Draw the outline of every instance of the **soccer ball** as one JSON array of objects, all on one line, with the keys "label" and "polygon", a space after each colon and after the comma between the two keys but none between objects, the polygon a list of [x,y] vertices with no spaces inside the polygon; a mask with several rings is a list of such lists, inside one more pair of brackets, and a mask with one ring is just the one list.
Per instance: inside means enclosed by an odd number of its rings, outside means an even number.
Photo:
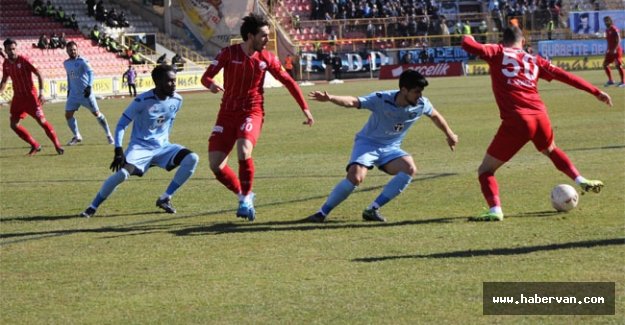
[{"label": "soccer ball", "polygon": [[555,186],[551,192],[551,199],[552,205],[557,211],[562,212],[567,212],[573,209],[577,206],[579,198],[577,191],[571,186],[566,184],[562,184]]}]

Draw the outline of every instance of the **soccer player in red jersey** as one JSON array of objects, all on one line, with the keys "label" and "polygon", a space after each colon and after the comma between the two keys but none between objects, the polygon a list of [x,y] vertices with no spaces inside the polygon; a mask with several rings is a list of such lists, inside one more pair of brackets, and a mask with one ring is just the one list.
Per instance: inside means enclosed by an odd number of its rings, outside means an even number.
[{"label": "soccer player in red jersey", "polygon": [[[4,91],[9,77],[11,78],[13,87],[13,96],[10,111],[10,125],[13,131],[22,139],[30,144],[31,148],[28,155],[33,155],[41,151],[41,146],[20,123],[21,119],[25,118],[27,114],[33,117],[44,130],[53,143],[59,155],[63,154],[64,150],[61,146],[52,125],[46,120],[42,107],[42,102],[44,101],[43,90],[43,79],[37,68],[32,65],[28,58],[16,53],[17,42],[9,38],[3,42],[6,58],[3,63],[3,72],[2,79],[0,83],[0,93]],[[39,96],[32,80],[32,74],[37,75],[39,86]]]},{"label": "soccer player in red jersey", "polygon": [[489,64],[493,92],[499,109],[502,122],[483,159],[478,171],[482,194],[489,206],[490,210],[470,220],[479,221],[503,221],[503,214],[500,201],[498,185],[494,173],[517,153],[530,140],[538,150],[550,158],[556,168],[572,179],[585,191],[599,192],[603,186],[603,182],[596,180],[588,180],[581,175],[565,153],[556,146],[550,121],[546,108],[539,95],[537,84],[539,78],[549,81],[554,79],[594,95],[598,100],[612,107],[612,102],[610,96],[581,78],[552,65],[542,57],[530,55],[522,49],[525,41],[522,30],[515,26],[505,28],[503,34],[503,44],[480,44],[469,35],[463,37],[462,48],[469,53],[479,56]]},{"label": "soccer player in red jersey", "polygon": [[607,87],[615,84],[613,80],[611,71],[609,65],[614,62],[621,79],[621,82],[617,86],[625,89],[625,83],[622,56],[623,58],[623,50],[620,44],[620,36],[619,29],[614,25],[610,16],[603,17],[606,28],[606,32],[607,48],[603,64],[604,70],[608,78],[608,80],[605,85]]},{"label": "soccer player in red jersey", "polygon": [[[269,39],[269,22],[262,16],[253,13],[243,18],[243,23],[240,29],[243,43],[223,48],[201,78],[201,83],[213,93],[224,92],[215,125],[210,135],[208,148],[210,168],[220,182],[239,197],[239,205],[236,215],[251,221],[255,220],[254,197],[252,190],[255,168],[251,153],[260,135],[264,117],[264,104],[263,87],[266,71],[287,87],[306,117],[305,125],[313,126],[314,120],[302,93],[298,86],[288,73],[282,69],[281,63],[276,56],[266,50],[265,47]],[[238,177],[227,163],[227,157],[235,145],[239,164]],[[223,88],[215,83],[213,78],[222,68],[224,83]]]}]

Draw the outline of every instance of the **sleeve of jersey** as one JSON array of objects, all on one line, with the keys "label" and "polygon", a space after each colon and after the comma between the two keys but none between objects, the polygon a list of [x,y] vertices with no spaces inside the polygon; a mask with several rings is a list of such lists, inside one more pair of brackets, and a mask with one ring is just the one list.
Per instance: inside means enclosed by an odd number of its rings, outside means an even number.
[{"label": "sleeve of jersey", "polygon": [[423,114],[424,114],[431,117],[433,112],[433,106],[429,100],[428,98],[422,97],[421,99],[423,107]]},{"label": "sleeve of jersey", "polygon": [[308,105],[304,98],[303,94],[301,90],[297,84],[286,71],[282,69],[280,63],[276,57],[273,57],[269,66],[269,72],[279,81],[285,86],[296,101],[302,110],[308,110]]},{"label": "sleeve of jersey", "polygon": [[359,106],[358,109],[367,109],[373,112],[378,105],[375,104],[380,100],[381,100],[383,95],[379,92],[375,92],[365,96],[359,97],[358,98],[359,102]]},{"label": "sleeve of jersey", "polygon": [[496,54],[496,47],[487,44],[485,45],[480,43],[476,41],[471,37],[467,37],[463,37],[461,47],[467,52],[474,55],[477,55],[484,59],[488,59]]},{"label": "sleeve of jersey", "polygon": [[114,136],[115,140],[115,147],[123,147],[123,141],[125,130],[132,121],[136,115],[139,108],[140,99],[135,99],[123,113],[118,122],[116,127]]},{"label": "sleeve of jersey", "polygon": [[551,64],[545,60],[539,57],[538,59],[541,67],[539,77],[548,81],[550,81],[554,79],[569,85],[576,88],[587,92],[596,96],[600,94],[600,90],[585,80],[558,67]]},{"label": "sleeve of jersey", "polygon": [[210,86],[214,83],[213,79],[217,74],[223,67],[225,63],[229,61],[227,52],[227,48],[223,49],[211,63],[201,78],[201,82],[206,88],[210,88]]},{"label": "sleeve of jersey", "polygon": [[89,86],[92,86],[94,81],[94,75],[93,70],[87,61],[84,61],[84,68],[87,75],[88,83]]}]

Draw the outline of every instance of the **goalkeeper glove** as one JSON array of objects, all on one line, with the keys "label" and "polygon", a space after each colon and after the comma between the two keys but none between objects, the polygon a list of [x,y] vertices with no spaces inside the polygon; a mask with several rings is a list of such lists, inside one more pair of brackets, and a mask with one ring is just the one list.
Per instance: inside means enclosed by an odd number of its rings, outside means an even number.
[{"label": "goalkeeper glove", "polygon": [[115,147],[115,151],[114,158],[110,166],[110,169],[114,172],[116,172],[120,170],[126,163],[126,161],[124,153],[122,148],[120,147]]}]

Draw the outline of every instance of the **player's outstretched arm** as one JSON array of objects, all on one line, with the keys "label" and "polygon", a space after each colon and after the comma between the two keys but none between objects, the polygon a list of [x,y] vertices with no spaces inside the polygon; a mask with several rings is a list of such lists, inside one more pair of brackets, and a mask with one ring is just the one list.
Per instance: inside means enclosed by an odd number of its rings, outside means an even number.
[{"label": "player's outstretched arm", "polygon": [[430,117],[433,123],[445,134],[448,145],[452,151],[455,151],[455,147],[459,141],[458,137],[451,129],[443,116],[434,108],[432,114]]},{"label": "player's outstretched arm", "polygon": [[610,95],[602,91],[600,91],[600,92],[596,97],[598,100],[606,104],[611,107],[613,106],[612,101]]},{"label": "player's outstretched arm", "polygon": [[308,94],[309,99],[321,102],[331,102],[337,105],[349,108],[352,107],[359,107],[360,103],[357,97],[351,96],[338,96],[327,93],[327,91],[315,91]]}]

